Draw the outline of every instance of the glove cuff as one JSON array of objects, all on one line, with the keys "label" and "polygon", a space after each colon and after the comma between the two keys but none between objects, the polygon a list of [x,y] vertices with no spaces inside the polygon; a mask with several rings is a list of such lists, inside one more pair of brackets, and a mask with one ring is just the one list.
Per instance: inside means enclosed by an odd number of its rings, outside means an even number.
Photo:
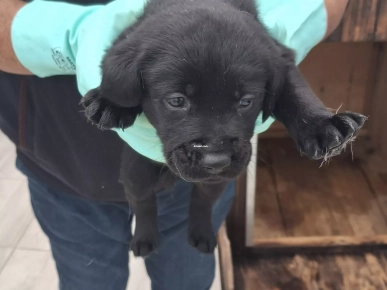
[{"label": "glove cuff", "polygon": [[13,48],[17,57],[22,64],[24,66],[34,74],[40,77],[45,77],[54,75],[75,74],[76,70],[77,30],[77,26],[89,15],[102,6],[82,6],[59,2],[53,2],[37,0],[24,6],[16,15],[13,21],[11,29],[11,37]]},{"label": "glove cuff", "polygon": [[314,46],[321,42],[327,30],[327,13],[324,0],[294,0],[290,1],[280,0],[273,0],[267,1],[259,0],[255,0],[259,10],[261,20],[268,30],[269,34],[282,44],[295,51],[296,63],[298,65],[302,61]]},{"label": "glove cuff", "polygon": [[[142,14],[147,0],[130,1],[126,0],[115,0],[106,5],[100,5],[84,6],[54,1],[35,0],[26,5],[18,11],[13,21],[11,29],[11,37],[13,48],[18,59],[26,68],[39,77],[68,74],[78,74],[80,70],[76,66],[79,62],[86,61],[91,58],[101,60],[105,51],[124,29],[135,22],[138,16]],[[94,84],[83,84],[90,85],[87,89],[93,88],[100,83],[100,71],[95,71]],[[80,91],[83,95],[85,89]],[[86,67],[83,63],[81,67]]]}]

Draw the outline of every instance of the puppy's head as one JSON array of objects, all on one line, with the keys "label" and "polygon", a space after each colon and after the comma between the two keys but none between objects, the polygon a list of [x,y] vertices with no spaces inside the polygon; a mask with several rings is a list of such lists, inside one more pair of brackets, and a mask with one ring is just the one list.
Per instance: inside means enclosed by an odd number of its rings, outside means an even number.
[{"label": "puppy's head", "polygon": [[271,114],[276,98],[280,93],[285,72],[285,63],[281,57],[281,50],[252,16],[225,6],[217,9],[190,9],[185,13],[180,9],[172,13],[156,15],[146,20],[127,36],[123,36],[108,52],[103,64],[103,81],[101,87],[102,95],[121,107],[141,107],[144,113],[155,128],[162,142],[164,154],[170,168],[184,179],[191,181],[217,181],[236,177],[248,164],[251,154],[251,146],[250,141],[258,115],[262,111],[265,119]]}]

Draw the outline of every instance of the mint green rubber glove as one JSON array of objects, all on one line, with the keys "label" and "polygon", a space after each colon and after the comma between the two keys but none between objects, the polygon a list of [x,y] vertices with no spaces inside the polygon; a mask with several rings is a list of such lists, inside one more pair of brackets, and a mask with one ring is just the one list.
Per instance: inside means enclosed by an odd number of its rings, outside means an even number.
[{"label": "mint green rubber glove", "polygon": [[106,50],[124,29],[132,25],[143,12],[147,0],[117,0],[105,5],[80,6],[58,1],[52,1],[34,0],[23,7],[16,15],[13,21],[11,31],[12,42],[15,53],[20,62],[34,74],[40,77],[45,77],[57,75],[76,75],[80,92],[83,96],[92,88],[99,86],[101,78],[100,64]]},{"label": "mint green rubber glove", "polygon": [[[134,23],[142,13],[147,0],[116,0],[106,5],[80,6],[61,2],[34,0],[19,11],[13,22],[11,34],[13,46],[17,57],[22,64],[33,73],[40,77],[68,74],[76,74],[80,93],[84,95],[91,89],[99,86],[101,79],[100,63],[106,50],[122,31]],[[297,65],[312,48],[321,41],[326,31],[327,17],[323,0],[255,0],[260,8],[261,19],[273,37],[296,52]],[[124,130],[115,130],[121,138],[140,154],[157,161],[164,162],[161,144],[155,130],[142,113],[136,120],[133,126]],[[275,120],[271,117],[263,124],[261,114],[256,123],[255,134],[265,132]]]}]

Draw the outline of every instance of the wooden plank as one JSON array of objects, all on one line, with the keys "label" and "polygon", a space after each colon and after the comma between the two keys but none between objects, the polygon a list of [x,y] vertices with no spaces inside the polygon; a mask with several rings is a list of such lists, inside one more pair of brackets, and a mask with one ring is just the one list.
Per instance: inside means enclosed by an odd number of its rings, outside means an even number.
[{"label": "wooden plank", "polygon": [[383,11],[380,10],[380,4],[386,0],[350,0],[341,22],[337,28],[325,41],[328,42],[348,42],[371,41],[375,40],[378,23],[378,19],[382,16]]},{"label": "wooden plank", "polygon": [[[320,168],[320,162],[312,161],[300,156],[292,140],[265,140],[268,144],[271,153],[276,182],[276,190],[278,193],[281,210],[287,235],[300,237],[313,236],[352,235],[353,231],[347,217],[345,216],[342,204],[336,198],[333,190],[332,181],[327,177],[330,173],[330,168],[326,167]],[[258,232],[256,240],[260,238]]]},{"label": "wooden plank", "polygon": [[385,252],[383,253],[381,253],[379,257],[378,255],[378,259],[382,267],[387,274],[387,253]]},{"label": "wooden plank", "polygon": [[[237,285],[236,290],[275,290],[279,289],[288,290],[309,290],[303,280],[292,273],[295,269],[291,266],[293,259],[289,258],[277,259],[260,259],[259,257],[249,256],[250,257],[245,256],[241,261],[236,261],[235,269],[242,268],[241,275],[237,276],[236,285]],[[242,277],[243,282],[239,281]],[[308,268],[304,269],[307,272]]]},{"label": "wooden plank", "polygon": [[382,287],[379,289],[387,290],[387,278],[386,271],[382,263],[378,258],[378,257],[373,254],[367,253],[365,256],[366,263],[370,272],[373,277],[372,280],[374,280],[378,282]]},{"label": "wooden plank", "polygon": [[[278,197],[279,206],[283,208],[281,213],[286,233],[291,236],[299,236],[310,235],[309,230],[308,223],[305,224],[305,213],[303,209],[303,203],[302,196],[297,188],[297,180],[294,180],[295,176],[293,174],[288,176],[289,180],[286,179],[286,171],[288,171],[290,167],[289,160],[284,158],[280,161],[287,161],[279,164],[277,160],[282,158],[276,158],[277,152],[281,152],[280,157],[285,157],[288,151],[278,151],[278,146],[270,148],[270,152],[273,157],[273,169],[275,174],[276,184],[276,190]],[[256,239],[265,238],[258,232],[256,232]],[[269,144],[273,146],[274,141]],[[298,149],[294,148],[292,149],[295,151]],[[277,167],[281,166],[281,168]]]},{"label": "wooden plank", "polygon": [[234,290],[234,281],[233,268],[231,248],[227,233],[226,226],[224,222],[219,230],[218,235],[218,241],[220,264],[220,268],[222,284],[222,290]]},{"label": "wooden plank", "polygon": [[336,290],[343,289],[343,275],[339,267],[336,262],[335,256],[331,255],[327,255],[323,256],[316,256],[316,260],[319,265],[319,271],[318,276],[319,278],[317,282],[318,284],[319,290]]},{"label": "wooden plank", "polygon": [[255,209],[255,217],[254,234],[257,240],[261,237],[266,238],[273,238],[286,236],[283,220],[278,202],[278,194],[275,188],[275,180],[274,173],[271,167],[271,157],[269,154],[269,148],[266,148],[267,142],[260,142],[260,155],[261,160],[259,163],[259,169],[257,173],[256,200]]},{"label": "wooden plank", "polygon": [[376,21],[377,12],[379,7],[379,0],[352,0],[349,4],[346,12],[344,18],[341,41],[370,41],[374,40]]},{"label": "wooden plank", "polygon": [[387,234],[385,235],[361,236],[326,236],[292,237],[270,238],[261,238],[255,240],[255,247],[264,248],[276,249],[277,248],[316,248],[333,247],[358,246],[387,245]]},{"label": "wooden plank", "polygon": [[235,285],[235,289],[238,290],[246,289],[245,285],[244,285],[246,278],[245,280],[245,276],[243,272],[244,265],[241,262],[236,268],[234,263],[234,269]]},{"label": "wooden plank", "polygon": [[295,277],[299,278],[306,289],[318,289],[316,281],[317,279],[317,275],[319,270],[319,266],[318,262],[314,258],[310,259],[304,256],[296,255],[291,262],[286,265],[289,272]]},{"label": "wooden plank", "polygon": [[379,64],[377,71],[376,77],[375,88],[373,94],[371,99],[370,97],[371,105],[370,111],[369,113],[370,117],[368,122],[370,135],[372,141],[381,158],[387,160],[387,130],[385,129],[385,125],[387,122],[387,115],[385,109],[387,106],[387,97],[386,99],[387,83],[386,81],[387,77],[387,52],[386,45],[384,44],[379,46],[379,52],[380,58],[378,62]]},{"label": "wooden plank", "polygon": [[253,243],[254,237],[255,209],[257,178],[258,149],[258,136],[256,136],[251,139],[251,147],[252,153],[249,164],[246,169],[247,173],[246,178],[246,210],[245,219],[246,221],[245,244],[249,248]]},{"label": "wooden plank", "polygon": [[[343,281],[343,289],[359,289],[359,285],[361,287],[364,281],[363,280],[364,278],[368,278],[363,276],[365,271],[369,274],[365,264],[364,257],[360,256],[336,256],[336,262],[339,268],[342,273]],[[367,286],[369,286],[368,284],[367,282]],[[369,289],[368,287],[365,289]]]},{"label": "wooden plank", "polygon": [[[273,168],[276,181],[276,185],[285,226],[286,233],[291,236],[327,236],[332,235],[329,225],[333,223],[330,216],[326,214],[324,206],[322,206],[318,194],[323,193],[329,194],[329,184],[324,188],[316,188],[317,184],[313,181],[316,177],[313,171],[312,164],[305,164],[309,160],[304,160],[296,155],[297,150],[294,144],[279,142],[271,142],[270,148],[273,161]],[[298,164],[298,170],[294,170],[294,164]],[[317,162],[313,164],[318,169]],[[317,176],[320,180],[325,177]],[[304,177],[308,175],[308,179]]]},{"label": "wooden plank", "polygon": [[376,67],[375,53],[378,49],[371,43],[324,43],[315,47],[300,65],[300,69],[313,90],[328,108],[336,110],[341,106],[341,111],[348,110],[363,113],[365,99],[369,97],[370,89],[369,85],[374,75],[373,73]]},{"label": "wooden plank", "polygon": [[387,217],[387,172],[381,172],[374,170],[376,169],[366,165],[361,164],[361,166],[363,174],[364,174],[367,179],[369,183],[370,189],[371,189],[373,193],[377,203],[386,221]]},{"label": "wooden plank", "polygon": [[234,234],[229,236],[232,248],[233,255],[237,255],[242,252],[245,248],[246,219],[246,173],[239,175],[236,181],[236,195],[233,203],[227,218],[227,231]]},{"label": "wooden plank", "polygon": [[387,290],[387,285],[382,277],[386,275],[377,270],[378,266],[375,263],[379,264],[375,256],[369,254],[365,256],[340,256],[336,257],[337,264],[338,264],[343,274],[343,278],[344,289],[364,289]]},{"label": "wooden plank", "polygon": [[339,195],[343,205],[344,210],[352,227],[355,236],[370,236],[387,234],[387,226],[386,221],[381,211],[377,201],[366,180],[360,169],[356,165],[343,167],[338,162],[333,162],[329,166],[330,173],[329,178],[331,179],[333,186],[332,190],[338,195]]},{"label": "wooden plank", "polygon": [[386,290],[385,271],[382,261],[383,257],[383,253],[371,254],[367,253],[361,255],[298,255],[282,257],[261,258],[260,256],[254,255],[240,257],[235,264],[234,271],[239,273],[236,280],[237,290],[312,290]]},{"label": "wooden plank", "polygon": [[387,1],[385,0],[380,0],[379,8],[378,10],[376,27],[375,36],[375,41],[386,41],[387,39]]},{"label": "wooden plank", "polygon": [[336,157],[330,164],[319,168],[319,163],[300,157],[292,140],[262,140],[261,149],[269,155],[260,154],[267,164],[261,163],[258,173],[259,181],[257,190],[255,232],[254,246],[262,248],[275,248],[330,247],[383,245],[387,245],[387,173],[381,174],[364,170],[358,164],[353,162],[350,154]]},{"label": "wooden plank", "polygon": [[[279,196],[287,232],[291,236],[315,236],[350,235],[363,236],[387,233],[386,222],[379,205],[362,172],[355,164],[348,160],[335,158],[330,165],[319,169],[313,166],[314,162],[296,156],[295,150],[284,145],[279,141],[270,141],[270,147],[273,151],[273,165],[275,171]],[[295,164],[297,164],[297,170],[293,170]],[[257,232],[257,244],[260,236]]]}]

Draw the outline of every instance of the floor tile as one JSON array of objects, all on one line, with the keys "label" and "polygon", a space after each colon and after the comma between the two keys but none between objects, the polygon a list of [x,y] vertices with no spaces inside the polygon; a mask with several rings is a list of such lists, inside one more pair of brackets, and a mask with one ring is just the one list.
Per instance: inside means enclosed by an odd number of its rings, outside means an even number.
[{"label": "floor tile", "polygon": [[57,284],[58,279],[50,252],[20,250],[16,250],[12,255],[10,259],[4,268],[0,275],[0,290],[54,290],[58,289]]},{"label": "floor tile", "polygon": [[58,290],[59,281],[54,260],[50,254],[49,258],[45,264],[42,270],[40,275],[38,275],[34,283],[30,290]]},{"label": "floor tile", "polygon": [[0,212],[1,212],[6,209],[9,205],[9,203],[12,198],[23,185],[23,182],[18,180],[1,180],[0,178]]},{"label": "floor tile", "polygon": [[50,251],[50,246],[49,241],[47,237],[42,230],[37,220],[34,217],[34,219],[24,234],[21,240],[17,246],[18,249],[43,250]]},{"label": "floor tile", "polygon": [[16,169],[15,165],[16,157],[16,149],[14,144],[0,131],[0,180],[4,179],[13,180],[24,180],[26,179],[24,175]]},{"label": "floor tile", "polygon": [[219,251],[217,247],[215,251],[216,265],[215,276],[213,284],[210,290],[220,290],[222,289],[221,284],[220,268],[219,265]]},{"label": "floor tile", "polygon": [[0,165],[4,159],[15,151],[15,147],[13,143],[6,137],[2,131],[0,131],[0,152],[2,153],[0,156]]},{"label": "floor tile", "polygon": [[130,252],[130,276],[128,285],[127,290],[149,290],[151,289],[151,285],[150,280],[147,274],[144,262],[145,261],[141,258],[135,258],[132,252]]},{"label": "floor tile", "polygon": [[17,169],[15,165],[16,157],[16,153],[14,152],[10,152],[10,153],[4,156],[3,157],[1,161],[0,159],[0,179],[3,180],[26,180],[26,177]]},{"label": "floor tile", "polygon": [[0,272],[1,274],[1,270],[5,264],[11,253],[13,249],[11,248],[0,248]]},{"label": "floor tile", "polygon": [[[5,189],[7,186],[3,183],[7,181],[1,181],[3,191],[0,192],[0,195],[4,195],[8,197],[1,199],[0,210],[0,247],[14,247],[21,237],[22,237],[33,218],[27,186],[25,183],[21,182],[19,187],[11,194]],[[15,185],[8,185],[9,189]]]}]

